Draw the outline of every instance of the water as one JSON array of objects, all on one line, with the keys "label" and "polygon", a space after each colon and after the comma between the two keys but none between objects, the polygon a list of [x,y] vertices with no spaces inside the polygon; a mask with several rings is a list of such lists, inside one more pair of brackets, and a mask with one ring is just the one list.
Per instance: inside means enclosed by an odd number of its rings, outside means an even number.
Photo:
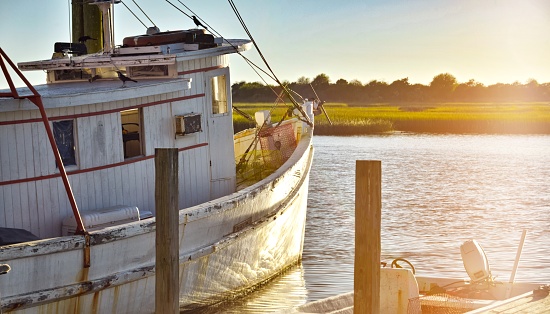
[{"label": "water", "polygon": [[466,240],[475,239],[482,245],[488,257],[493,276],[502,281],[509,280],[523,228],[528,231],[515,281],[550,283],[550,135],[440,135],[395,134],[383,136],[339,137],[314,137],[315,157],[310,179],[310,190],[305,242],[302,265],[297,266],[264,287],[248,296],[217,308],[208,309],[207,313],[263,313],[272,312],[353,290],[355,160],[382,160],[382,260],[389,263],[395,258],[402,257],[413,263],[419,275],[467,278],[461,259],[459,247]]}]

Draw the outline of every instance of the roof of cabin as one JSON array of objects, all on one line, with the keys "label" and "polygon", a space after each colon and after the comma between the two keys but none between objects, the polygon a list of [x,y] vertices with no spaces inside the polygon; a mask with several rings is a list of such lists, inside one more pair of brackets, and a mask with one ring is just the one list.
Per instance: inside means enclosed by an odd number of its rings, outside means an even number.
[{"label": "roof of cabin", "polygon": [[[192,79],[184,78],[158,79],[145,79],[135,78],[138,82],[127,82],[124,89],[120,80],[112,79],[98,80],[91,83],[87,81],[77,81],[62,83],[36,85],[34,87],[42,97],[44,108],[50,108],[74,106],[120,100],[139,97],[155,95],[188,89]],[[225,43],[217,47],[192,51],[186,51],[163,55],[145,55],[137,58],[145,60],[152,56],[171,58],[173,62],[191,60],[244,51],[250,49],[252,41],[241,39],[227,39],[231,44]],[[37,109],[28,99],[16,99],[0,97],[0,112],[4,112]],[[55,64],[66,63],[69,58],[58,59],[19,63],[33,67],[40,68],[42,63]],[[87,62],[91,59],[103,59],[110,60],[110,56],[101,57],[89,56],[84,56],[72,59]],[[27,87],[16,88],[19,95],[32,95]],[[121,57],[126,62],[131,62],[132,57]],[[104,65],[112,67],[117,61]],[[9,92],[8,88],[0,91],[1,92]]]},{"label": "roof of cabin", "polygon": [[[43,84],[34,86],[38,93],[42,96],[42,100],[45,108],[50,108],[74,106],[120,100],[139,97],[149,96],[178,91],[188,89],[189,81],[192,84],[191,80],[186,78],[176,78],[174,79],[137,79],[138,83],[130,82],[126,82],[126,87],[122,87],[122,82],[116,79],[104,80],[99,80],[92,83],[84,81],[49,84]],[[17,99],[0,97],[0,112],[16,111],[23,110],[31,110],[36,109],[36,106],[26,99]],[[27,87],[17,88],[17,91],[20,96],[31,95],[30,91]],[[2,91],[9,92],[9,90],[3,90]]]}]

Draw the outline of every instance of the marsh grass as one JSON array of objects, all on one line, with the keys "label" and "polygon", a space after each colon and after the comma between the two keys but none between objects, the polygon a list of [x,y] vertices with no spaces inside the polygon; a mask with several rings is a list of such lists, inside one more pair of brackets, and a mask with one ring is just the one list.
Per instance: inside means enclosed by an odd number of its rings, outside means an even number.
[{"label": "marsh grass", "polygon": [[[315,133],[321,135],[350,135],[369,134],[395,131],[433,133],[459,133],[550,134],[550,103],[439,103],[417,104],[357,104],[331,103],[324,105],[333,123],[331,127],[324,115],[316,116],[316,122]],[[253,116],[254,112],[271,108],[272,104],[262,103],[249,104],[245,103],[239,103],[235,105]],[[277,121],[285,114],[286,108],[281,108],[274,109],[272,121]],[[245,119],[236,116],[234,120],[236,124],[242,124]],[[249,127],[254,125],[249,123]]]}]

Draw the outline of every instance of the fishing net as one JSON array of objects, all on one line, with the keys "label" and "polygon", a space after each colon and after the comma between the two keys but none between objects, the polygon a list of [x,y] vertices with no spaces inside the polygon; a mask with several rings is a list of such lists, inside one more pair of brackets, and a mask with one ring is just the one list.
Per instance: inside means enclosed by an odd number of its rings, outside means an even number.
[{"label": "fishing net", "polygon": [[438,293],[432,295],[424,296],[417,302],[421,302],[422,314],[447,314],[464,313],[470,311],[474,309],[472,301],[470,299],[466,299],[445,293]]},{"label": "fishing net", "polygon": [[262,154],[264,159],[265,165],[269,167],[276,168],[280,167],[292,154],[296,147],[296,141],[292,124],[285,124],[278,126],[262,130],[259,135]]},{"label": "fishing net", "polygon": [[[238,186],[245,186],[258,181],[266,177],[282,165],[292,154],[297,146],[297,142],[295,137],[293,124],[285,124],[275,127],[264,129],[258,134],[259,138],[256,147],[246,153],[246,163],[239,164],[238,169]],[[237,160],[241,160],[242,156],[237,156]]]}]

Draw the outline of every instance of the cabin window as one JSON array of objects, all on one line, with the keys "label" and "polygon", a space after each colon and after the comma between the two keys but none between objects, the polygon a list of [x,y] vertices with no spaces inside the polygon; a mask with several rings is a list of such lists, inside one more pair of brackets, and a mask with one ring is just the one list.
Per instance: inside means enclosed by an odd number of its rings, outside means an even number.
[{"label": "cabin window", "polygon": [[129,158],[143,155],[143,146],[142,109],[132,109],[130,110],[126,110],[121,112],[122,133],[123,145],[124,158]]},{"label": "cabin window", "polygon": [[169,73],[168,66],[169,65],[154,65],[152,66],[139,66],[129,67],[128,66],[127,71],[129,71],[129,75],[132,77],[167,77]]},{"label": "cabin window", "polygon": [[227,103],[228,105],[227,94],[227,84],[226,75],[218,75],[220,76],[215,76],[211,78],[212,97],[212,114],[222,114],[228,112]]},{"label": "cabin window", "polygon": [[74,128],[74,120],[66,120],[62,121],[52,122],[54,138],[60,154],[64,166],[76,165],[75,151]]}]

